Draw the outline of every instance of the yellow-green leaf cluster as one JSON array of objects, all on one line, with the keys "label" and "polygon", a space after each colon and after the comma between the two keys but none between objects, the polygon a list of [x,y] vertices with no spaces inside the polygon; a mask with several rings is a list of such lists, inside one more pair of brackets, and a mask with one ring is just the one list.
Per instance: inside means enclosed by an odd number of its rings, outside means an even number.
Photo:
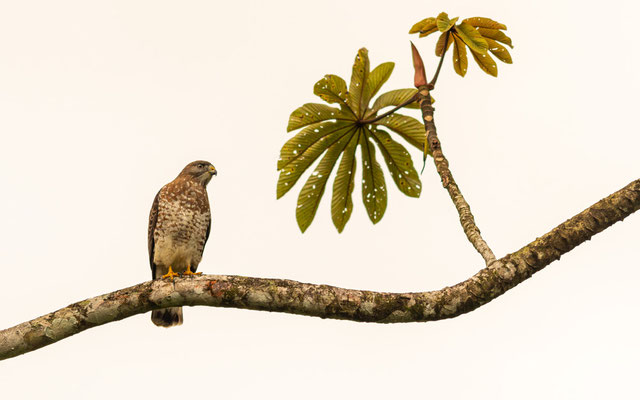
[{"label": "yellow-green leaf cluster", "polygon": [[[402,105],[412,100],[417,93],[417,89],[399,89],[380,94],[370,107],[371,102],[393,71],[394,64],[389,62],[381,64],[371,71],[367,49],[359,49],[355,60],[348,89],[345,80],[335,75],[327,75],[315,84],[314,93],[328,103],[337,105],[311,103],[305,104],[293,111],[289,119],[287,131],[300,130],[282,146],[277,166],[280,173],[277,185],[277,198],[284,196],[314,163],[319,160],[315,169],[307,179],[299,194],[295,217],[303,233],[312,223],[332,172],[337,167],[332,193],[331,208],[332,221],[339,232],[343,230],[351,215],[353,207],[352,194],[356,185],[355,175],[357,170],[356,149],[360,148],[362,171],[362,198],[369,218],[375,224],[384,216],[387,204],[387,188],[381,164],[377,161],[376,148],[379,150],[393,180],[400,191],[409,197],[420,197],[421,183],[409,153],[403,145],[393,139],[386,129],[395,133],[417,148],[422,149],[425,142],[424,126],[417,119],[394,113],[376,121],[377,114],[384,108]],[[417,101],[406,106],[417,108]]]},{"label": "yellow-green leaf cluster", "polygon": [[453,63],[455,72],[461,76],[465,76],[468,66],[467,47],[478,65],[484,72],[493,76],[497,76],[498,71],[496,62],[491,55],[506,63],[512,63],[512,59],[508,49],[499,43],[513,47],[511,39],[502,31],[507,29],[505,25],[491,19],[482,17],[474,17],[465,19],[456,25],[458,18],[449,19],[447,14],[443,12],[435,18],[431,17],[414,24],[409,33],[419,33],[421,38],[437,31],[441,32],[436,44],[435,52],[437,56],[442,57],[453,44]]}]

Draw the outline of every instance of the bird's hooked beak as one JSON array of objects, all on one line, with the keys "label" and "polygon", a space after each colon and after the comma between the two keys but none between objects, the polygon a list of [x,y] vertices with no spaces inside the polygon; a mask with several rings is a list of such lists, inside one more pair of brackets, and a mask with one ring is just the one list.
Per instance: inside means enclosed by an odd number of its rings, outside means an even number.
[{"label": "bird's hooked beak", "polygon": [[209,171],[213,176],[217,176],[217,171],[214,166],[210,165],[209,167]]}]

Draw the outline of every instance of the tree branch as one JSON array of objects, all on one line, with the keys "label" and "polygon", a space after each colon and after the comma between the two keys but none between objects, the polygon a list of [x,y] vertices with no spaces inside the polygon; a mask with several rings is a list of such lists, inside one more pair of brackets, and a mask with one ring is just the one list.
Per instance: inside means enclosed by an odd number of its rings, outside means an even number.
[{"label": "tree branch", "polygon": [[434,109],[431,103],[431,98],[429,90],[422,86],[418,91],[418,96],[423,116],[424,123],[426,131],[426,140],[428,144],[429,151],[432,155],[436,169],[441,178],[442,183],[444,188],[446,188],[454,204],[459,215],[460,221],[467,238],[484,259],[487,266],[496,261],[495,255],[481,235],[480,231],[476,224],[469,205],[464,198],[451,173],[448,161],[442,151],[441,143],[438,138],[434,120]]},{"label": "tree branch", "polygon": [[415,74],[414,79],[414,84],[418,90],[417,96],[422,113],[426,134],[424,153],[424,162],[428,152],[432,154],[437,171],[440,176],[443,185],[447,190],[454,204],[459,215],[461,224],[468,239],[483,258],[487,267],[496,261],[496,257],[486,242],[482,237],[469,206],[456,183],[449,168],[449,163],[442,151],[441,144],[438,138],[434,118],[434,111],[429,85],[425,84],[426,78],[423,61],[417,49],[412,42],[412,56]]},{"label": "tree branch", "polygon": [[414,293],[390,293],[345,289],[332,286],[302,283],[291,280],[209,275],[189,278],[178,278],[173,282],[158,280],[148,282],[72,304],[59,310],[0,332],[0,360],[32,351],[90,328],[160,308],[201,305],[270,311],[363,322],[391,323],[429,321],[451,318],[469,312],[498,297],[591,237],[640,209],[640,178],[595,204],[519,250],[502,258],[461,283],[435,291]]}]

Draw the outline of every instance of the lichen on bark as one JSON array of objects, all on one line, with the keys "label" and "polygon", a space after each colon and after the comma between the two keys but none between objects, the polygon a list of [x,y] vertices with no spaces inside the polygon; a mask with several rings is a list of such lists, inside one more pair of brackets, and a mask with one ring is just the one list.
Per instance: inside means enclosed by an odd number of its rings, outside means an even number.
[{"label": "lichen on bark", "polygon": [[174,279],[173,283],[161,280],[151,281],[75,303],[56,311],[7,329],[0,331],[0,360],[32,351],[90,328],[156,309],[179,306],[207,306],[241,308],[365,322],[389,323],[434,321],[454,317],[471,311],[501,295],[591,237],[640,209],[640,180],[635,180],[625,187],[602,200],[520,249],[498,260],[461,283],[435,291],[411,293],[389,293],[347,289],[330,286],[297,282],[292,280],[212,275]]}]

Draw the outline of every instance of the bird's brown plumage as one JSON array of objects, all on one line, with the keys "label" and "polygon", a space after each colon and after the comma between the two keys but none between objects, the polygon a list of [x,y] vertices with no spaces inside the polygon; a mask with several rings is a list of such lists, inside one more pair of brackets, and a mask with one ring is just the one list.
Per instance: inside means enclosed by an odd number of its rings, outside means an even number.
[{"label": "bird's brown plumage", "polygon": [[[206,187],[212,176],[216,174],[216,170],[208,161],[196,161],[187,165],[175,179],[160,189],[155,198],[149,216],[148,241],[149,257],[153,280],[167,274],[170,266],[175,273],[185,273],[190,267],[190,272],[195,272],[202,258],[204,247],[208,239],[211,225],[210,207]],[[152,320],[156,325],[167,327],[182,324],[182,307],[176,307],[152,311]]]}]

